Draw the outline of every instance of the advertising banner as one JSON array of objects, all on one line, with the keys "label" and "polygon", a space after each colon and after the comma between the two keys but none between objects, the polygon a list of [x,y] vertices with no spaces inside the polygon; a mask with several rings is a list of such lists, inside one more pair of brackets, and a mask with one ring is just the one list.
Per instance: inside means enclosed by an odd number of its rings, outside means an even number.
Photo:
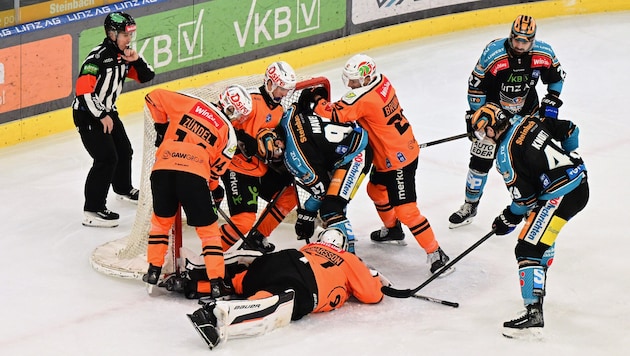
[{"label": "advertising banner", "polygon": [[352,23],[359,24],[415,12],[464,3],[478,2],[482,0],[352,0]]},{"label": "advertising banner", "polygon": [[42,40],[11,47],[0,49],[0,113],[11,111],[68,97],[72,91],[72,37],[68,35],[63,35]]},{"label": "advertising banner", "polygon": [[[157,73],[163,73],[284,43],[343,28],[346,20],[346,0],[340,0],[215,0],[137,18],[137,41],[132,45],[153,67]],[[79,55],[82,59],[92,48],[104,38],[103,28],[100,26],[82,31],[79,38]]]}]

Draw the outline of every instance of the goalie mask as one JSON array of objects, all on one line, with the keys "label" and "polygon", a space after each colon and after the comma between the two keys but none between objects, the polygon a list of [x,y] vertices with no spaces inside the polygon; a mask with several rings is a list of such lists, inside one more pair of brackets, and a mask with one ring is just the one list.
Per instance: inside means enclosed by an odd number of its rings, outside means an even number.
[{"label": "goalie mask", "polygon": [[347,61],[342,72],[342,79],[345,86],[350,88],[350,81],[359,81],[359,87],[365,86],[365,79],[369,78],[368,83],[372,82],[377,76],[376,65],[372,58],[363,54],[357,54]]},{"label": "goalie mask", "polygon": [[[286,96],[290,94],[296,87],[297,81],[295,72],[291,66],[286,62],[280,60],[269,65],[265,73],[264,86],[266,91],[273,100],[278,103]],[[275,90],[279,88],[282,90]]]},{"label": "goalie mask", "polygon": [[245,88],[240,85],[236,84],[227,87],[219,96],[219,105],[224,114],[232,121],[241,119],[245,120],[252,111],[252,100],[250,95]]},{"label": "goalie mask", "polygon": [[348,240],[341,230],[336,228],[329,228],[322,231],[318,234],[317,241],[331,244],[343,250],[348,250]]}]

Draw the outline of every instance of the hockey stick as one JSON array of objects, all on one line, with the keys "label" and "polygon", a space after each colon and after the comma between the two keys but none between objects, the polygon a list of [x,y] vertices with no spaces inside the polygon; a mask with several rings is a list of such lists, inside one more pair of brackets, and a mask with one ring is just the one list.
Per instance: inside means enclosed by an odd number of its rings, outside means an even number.
[{"label": "hockey stick", "polygon": [[400,298],[405,298],[412,297],[417,292],[433,281],[468,254],[492,236],[493,236],[496,230],[493,229],[474,244],[451,261],[435,273],[424,282],[417,287],[413,289],[406,289],[402,290],[386,286],[383,286],[381,289],[384,294],[391,297]]},{"label": "hockey stick", "polygon": [[456,140],[467,137],[467,133],[462,133],[464,134],[461,134],[445,138],[425,143],[419,144],[419,148],[423,148],[435,145],[442,143],[451,141]]},{"label": "hockey stick", "polygon": [[422,295],[412,294],[411,297],[423,300],[440,304],[448,306],[455,308],[459,308],[459,303],[455,302],[452,302],[435,298],[431,297],[424,296]]},{"label": "hockey stick", "polygon": [[268,215],[271,213],[271,209],[276,205],[278,199],[284,192],[284,191],[290,187],[290,185],[283,187],[272,199],[265,207],[265,209],[258,218],[255,224],[250,230],[247,237],[249,238],[253,232],[253,231],[257,231],[258,228],[263,221],[266,217]]},{"label": "hockey stick", "polygon": [[225,213],[221,207],[217,204],[217,210],[219,213],[232,229],[238,234],[240,239],[247,243],[246,241],[247,239],[234,223],[232,221],[229,216]]}]

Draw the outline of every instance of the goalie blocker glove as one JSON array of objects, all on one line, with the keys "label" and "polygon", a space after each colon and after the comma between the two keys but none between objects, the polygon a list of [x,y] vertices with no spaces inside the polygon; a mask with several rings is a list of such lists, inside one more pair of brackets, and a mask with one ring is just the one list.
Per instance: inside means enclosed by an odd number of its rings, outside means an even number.
[{"label": "goalie blocker glove", "polygon": [[541,101],[539,112],[539,116],[542,118],[548,118],[557,119],[559,111],[558,109],[562,106],[563,102],[559,98],[558,94],[552,93],[547,93]]},{"label": "goalie blocker glove", "polygon": [[495,231],[496,235],[505,235],[511,233],[522,220],[522,216],[512,213],[509,206],[504,209],[504,211],[497,217],[496,217],[492,225],[492,229]]}]

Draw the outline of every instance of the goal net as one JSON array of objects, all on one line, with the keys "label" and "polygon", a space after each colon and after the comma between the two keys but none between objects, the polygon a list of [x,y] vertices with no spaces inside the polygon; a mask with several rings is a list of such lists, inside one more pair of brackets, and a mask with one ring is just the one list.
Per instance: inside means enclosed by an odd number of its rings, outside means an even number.
[{"label": "goal net", "polygon": [[[148,269],[147,254],[147,242],[151,225],[152,205],[152,198],[150,182],[150,176],[155,157],[156,148],[154,145],[156,133],[154,127],[154,123],[145,105],[144,116],[144,134],[142,168],[141,172],[140,193],[136,215],[130,234],[120,239],[108,242],[96,248],[90,258],[90,263],[95,270],[108,275],[122,278],[141,279]],[[240,77],[214,83],[207,86],[182,90],[182,92],[191,94],[210,102],[216,102],[220,93],[230,84],[239,84],[247,88],[258,87],[264,83],[264,75],[255,75],[251,76]],[[182,242],[186,228],[180,212],[171,233],[168,252],[161,272],[166,274],[174,272],[175,260],[179,254],[177,246],[182,246]],[[330,94],[330,83],[325,77],[299,77],[295,92],[284,98],[281,103],[286,110],[292,103],[297,102],[303,89],[321,86],[326,87]],[[258,213],[262,212],[267,203],[260,198]],[[222,210],[228,212],[227,205],[224,200],[221,206]],[[285,222],[295,221],[295,217],[288,216]],[[197,245],[199,241],[193,229],[189,229],[195,237]]]}]

